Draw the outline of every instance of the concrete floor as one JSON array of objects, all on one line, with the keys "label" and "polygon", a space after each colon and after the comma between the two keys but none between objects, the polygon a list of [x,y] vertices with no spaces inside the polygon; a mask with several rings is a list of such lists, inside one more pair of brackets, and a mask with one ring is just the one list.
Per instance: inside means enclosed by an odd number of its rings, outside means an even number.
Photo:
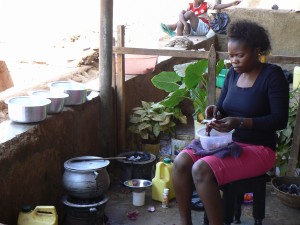
[{"label": "concrete floor", "polygon": [[[170,201],[170,207],[166,209],[162,207],[160,202],[152,200],[151,195],[151,187],[146,190],[146,194],[145,205],[140,207],[133,206],[132,201],[132,194],[128,188],[121,184],[116,176],[107,194],[109,198],[109,200],[105,209],[105,213],[108,217],[108,221],[107,225],[180,225],[179,220],[178,206],[175,199]],[[296,209],[285,206],[278,200],[271,183],[267,183],[266,200],[266,207],[265,218],[262,223],[265,225],[300,225],[300,209]],[[241,217],[242,225],[254,225],[254,220],[252,216],[252,207],[251,203],[246,205],[242,205],[242,215]],[[193,121],[191,121],[189,117],[188,126],[178,125],[177,134],[183,134],[194,135],[194,130],[192,125]],[[203,221],[203,211],[198,211],[192,210],[193,225],[201,225]],[[127,213],[136,210],[140,212],[135,221],[132,221],[127,217]],[[160,152],[162,154],[170,154],[170,146],[163,146]],[[153,206],[156,208],[156,212],[148,212],[148,206]]]},{"label": "concrete floor", "polygon": [[[175,199],[170,202],[170,207],[166,209],[161,207],[161,202],[153,201],[151,197],[151,188],[146,189],[146,197],[144,206],[137,207],[132,205],[132,193],[124,186],[118,182],[113,182],[107,194],[109,198],[105,211],[108,218],[107,225],[179,225],[178,206]],[[281,203],[277,198],[270,183],[267,185],[266,208],[266,216],[263,222],[264,225],[300,225],[300,209],[289,208]],[[242,205],[242,215],[241,220],[243,225],[253,225],[254,223],[252,216],[252,205]],[[198,211],[192,210],[193,225],[201,225],[203,221],[203,211]],[[127,217],[127,213],[136,210],[140,212],[135,221],[132,221]],[[148,212],[148,206],[154,206],[157,210],[154,212]]]}]

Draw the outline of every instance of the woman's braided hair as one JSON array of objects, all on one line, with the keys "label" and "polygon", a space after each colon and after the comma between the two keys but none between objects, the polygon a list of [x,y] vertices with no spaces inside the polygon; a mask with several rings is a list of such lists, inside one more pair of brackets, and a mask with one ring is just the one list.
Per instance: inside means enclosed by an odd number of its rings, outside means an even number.
[{"label": "woman's braided hair", "polygon": [[265,55],[269,53],[271,49],[271,46],[269,38],[268,31],[263,27],[254,22],[247,20],[239,20],[231,22],[227,29],[227,36],[229,39],[233,39],[245,42],[253,49],[257,48],[259,49],[261,54]]}]

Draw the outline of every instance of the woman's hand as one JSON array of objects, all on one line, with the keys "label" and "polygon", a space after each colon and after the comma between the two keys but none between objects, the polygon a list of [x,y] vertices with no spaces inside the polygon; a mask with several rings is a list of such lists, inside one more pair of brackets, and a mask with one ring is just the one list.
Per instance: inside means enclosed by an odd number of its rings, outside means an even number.
[{"label": "woman's hand", "polygon": [[217,107],[216,105],[210,105],[206,107],[205,111],[205,115],[204,115],[206,119],[210,119],[214,118],[214,115],[216,115]]},{"label": "woman's hand", "polygon": [[210,119],[214,118],[217,119],[221,119],[221,115],[218,113],[218,109],[216,105],[211,105],[207,106],[207,107],[205,111],[205,115],[204,115],[206,119]]},{"label": "woman's hand", "polygon": [[240,125],[240,118],[236,117],[227,117],[219,120],[215,120],[208,124],[207,126],[210,128],[212,128],[220,132],[228,132],[234,129],[239,127]]}]

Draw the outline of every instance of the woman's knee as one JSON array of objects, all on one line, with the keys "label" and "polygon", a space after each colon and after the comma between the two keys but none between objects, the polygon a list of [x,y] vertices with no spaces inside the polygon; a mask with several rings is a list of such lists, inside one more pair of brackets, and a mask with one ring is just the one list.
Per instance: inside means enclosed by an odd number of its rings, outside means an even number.
[{"label": "woman's knee", "polygon": [[207,180],[206,181],[210,180],[214,180],[215,178],[214,174],[212,170],[209,165],[205,161],[201,160],[199,160],[193,165],[192,170],[192,175],[194,182],[201,181]]},{"label": "woman's knee", "polygon": [[176,172],[180,172],[180,173],[184,172],[188,172],[191,173],[191,169],[193,165],[193,162],[189,155],[186,153],[180,153],[179,156],[178,154],[174,160],[173,167],[173,173]]}]

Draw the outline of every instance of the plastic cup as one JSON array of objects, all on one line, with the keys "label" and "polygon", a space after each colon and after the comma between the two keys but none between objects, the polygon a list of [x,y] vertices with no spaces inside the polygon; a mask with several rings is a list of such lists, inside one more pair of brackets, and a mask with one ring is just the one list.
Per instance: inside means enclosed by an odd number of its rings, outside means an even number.
[{"label": "plastic cup", "polygon": [[143,206],[145,203],[145,191],[141,191],[143,192],[132,192],[133,194],[133,205],[136,206]]}]

